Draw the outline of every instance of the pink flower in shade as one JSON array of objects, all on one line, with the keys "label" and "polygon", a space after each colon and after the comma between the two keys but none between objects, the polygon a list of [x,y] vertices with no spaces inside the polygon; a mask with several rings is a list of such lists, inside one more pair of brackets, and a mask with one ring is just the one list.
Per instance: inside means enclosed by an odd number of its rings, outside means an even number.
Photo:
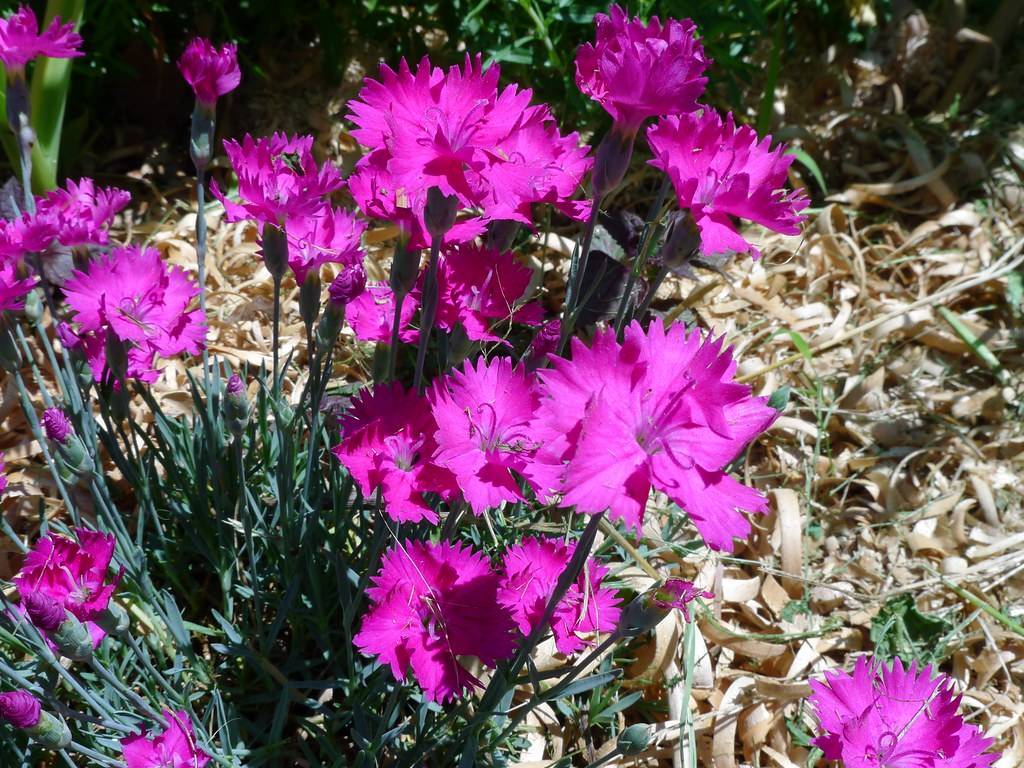
[{"label": "pink flower in shade", "polygon": [[499,253],[471,243],[446,247],[441,264],[441,285],[437,324],[448,331],[461,324],[471,340],[502,341],[501,337],[491,331],[491,325],[496,321],[506,326],[511,321],[537,326],[543,318],[543,309],[536,303],[523,305],[521,300],[529,288],[533,275],[532,270],[519,262],[511,252]]},{"label": "pink flower in shade", "polygon": [[766,512],[766,501],[761,493],[732,479],[723,469],[738,456],[745,446],[771,424],[777,414],[764,399],[751,396],[749,387],[733,382],[735,364],[729,351],[723,352],[721,342],[702,338],[698,331],[688,335],[681,323],[667,328],[654,321],[646,333],[636,321],[626,329],[624,343],[617,343],[613,329],[598,332],[590,349],[574,339],[571,360],[552,358],[554,369],[541,372],[543,400],[533,434],[543,446],[531,471],[535,482],[563,494],[562,503],[593,515],[608,509],[610,518],[621,520],[639,533],[652,484],[685,510],[710,548],[732,551],[734,538],[748,536],[751,526],[740,510]]},{"label": "pink flower in shade", "polygon": [[699,597],[710,599],[714,598],[714,593],[699,589],[691,582],[683,579],[672,578],[667,580],[656,589],[653,601],[655,605],[666,610],[674,608],[680,610],[687,622],[691,621],[688,605]]},{"label": "pink flower in shade", "polygon": [[[395,310],[395,301],[393,292],[387,284],[372,284],[367,286],[366,290],[348,304],[346,310],[346,318],[357,339],[367,342],[381,342],[390,343]],[[402,342],[407,343],[416,341],[419,335],[417,330],[411,327],[411,323],[419,306],[420,296],[420,289],[413,289],[403,302],[400,319],[401,323],[399,337]]]},{"label": "pink flower in shade", "polygon": [[[131,196],[127,191],[112,187],[106,188],[97,187],[91,178],[83,178],[78,181],[68,180],[65,189],[54,190],[38,201],[36,219],[42,220],[41,226],[51,225],[55,237],[63,245],[69,247],[91,244],[106,245],[109,241],[108,229],[116,215],[130,202]],[[26,248],[28,252],[41,248]]]},{"label": "pink flower in shade", "polygon": [[477,656],[483,664],[491,667],[514,652],[513,625],[508,613],[496,600],[499,578],[484,555],[468,546],[444,541],[437,544],[410,540],[395,545],[385,553],[381,568],[367,592],[372,604],[353,643],[365,654],[376,656],[381,663],[389,665],[396,680],[406,680],[409,669],[429,700],[443,702],[458,695],[466,688],[481,684],[459,661],[459,656]]},{"label": "pink flower in shade", "polygon": [[25,558],[21,571],[15,576],[14,581],[22,598],[34,592],[59,604],[87,626],[96,647],[106,634],[94,623],[104,613],[123,576],[123,567],[113,579],[108,576],[114,549],[114,537],[85,529],[76,529],[77,542],[61,536],[53,535],[40,538]]},{"label": "pink flower in shade", "polygon": [[969,725],[956,713],[960,700],[950,679],[928,666],[918,671],[914,663],[906,670],[898,657],[889,665],[860,657],[852,674],[841,671],[826,672],[824,681],[810,681],[813,692],[809,700],[816,713],[823,733],[813,741],[829,760],[841,760],[847,768],[984,768],[995,762],[999,754],[984,752],[993,743],[975,726]]},{"label": "pink flower in shade", "polygon": [[45,31],[39,32],[38,22],[34,13],[27,5],[21,5],[17,11],[5,19],[0,19],[0,60],[9,70],[23,68],[25,64],[39,56],[45,56],[51,58],[71,58],[84,55],[79,49],[83,42],[81,37],[74,31],[74,23],[62,24],[59,17],[55,17]]},{"label": "pink flower in shade", "polygon": [[240,143],[232,140],[224,140],[224,147],[238,180],[239,204],[231,200],[222,193],[215,180],[211,182],[211,193],[223,204],[229,221],[253,220],[279,226],[289,219],[315,215],[323,206],[325,197],[343,186],[339,171],[330,162],[318,167],[312,153],[313,137],[308,136],[291,138],[282,133],[254,140],[248,133]]},{"label": "pink flower in shade", "polygon": [[[558,580],[569,564],[575,550],[575,543],[566,544],[557,539],[525,538],[521,544],[511,547],[504,557],[502,580],[497,593],[497,602],[508,610],[523,635],[528,636],[542,619]],[[564,655],[574,654],[590,644],[588,636],[598,632],[609,633],[615,630],[620,614],[619,599],[614,589],[599,586],[609,570],[590,557],[586,567],[556,607],[551,624],[557,650]]]},{"label": "pink flower in shade", "polygon": [[654,16],[646,25],[638,18],[630,19],[621,7],[612,4],[608,14],[595,15],[596,41],[579,46],[576,57],[576,82],[581,92],[598,102],[611,116],[620,130],[627,136],[634,135],[648,117],[683,114],[695,110],[707,83],[703,73],[711,63],[704,50],[692,21],[669,19],[664,25]]},{"label": "pink flower in shade", "polygon": [[177,64],[182,75],[194,91],[197,101],[211,108],[220,96],[225,95],[238,87],[241,77],[237,56],[237,46],[232,43],[224,44],[219,50],[211,41],[200,37],[190,41]]},{"label": "pink flower in shade", "polygon": [[771,136],[759,140],[755,131],[747,126],[736,127],[730,113],[724,121],[716,111],[706,108],[701,113],[666,118],[648,128],[647,138],[655,158],[649,162],[669,175],[676,192],[679,206],[690,211],[700,231],[702,251],[706,256],[728,252],[748,252],[756,259],[760,254],[759,250],[740,235],[731,221],[731,216],[747,219],[780,233],[794,235],[800,232],[801,212],[810,203],[803,191],[786,191],[787,171],[795,158],[786,154],[784,144],[771,149]]},{"label": "pink flower in shade", "polygon": [[424,497],[424,493],[436,493],[448,500],[457,495],[458,489],[451,474],[430,462],[436,447],[434,437],[437,427],[426,400],[413,390],[406,391],[399,383],[361,392],[342,422],[342,442],[333,449],[334,456],[349,470],[364,496],[368,498],[379,488],[385,503],[385,511],[393,520],[416,522],[424,520],[437,524],[439,518],[433,508]]},{"label": "pink flower in shade", "polygon": [[22,279],[18,278],[15,266],[9,263],[0,267],[0,312],[8,310],[20,310],[24,308],[25,297],[37,284],[38,278],[34,276]]},{"label": "pink flower in shade", "polygon": [[350,266],[361,265],[363,258],[361,247],[361,238],[366,226],[365,222],[358,219],[346,210],[332,208],[326,205],[314,215],[290,219],[286,227],[288,242],[288,263],[294,274],[297,283],[301,284],[310,272],[319,270],[322,265],[332,263]]},{"label": "pink flower in shade", "polygon": [[435,382],[429,394],[432,411],[438,427],[436,438],[438,448],[433,457],[434,463],[449,470],[454,474],[465,499],[476,515],[503,503],[525,500],[519,488],[519,476],[529,477],[532,459],[537,447],[530,426],[539,403],[539,397],[523,368],[513,368],[510,358],[501,357],[488,361],[481,358]]},{"label": "pink flower in shade", "polygon": [[67,303],[74,313],[79,327],[77,335],[98,379],[102,378],[105,340],[108,333],[129,345],[129,375],[134,361],[136,369],[151,367],[154,355],[169,357],[185,352],[197,355],[204,347],[206,328],[201,310],[187,310],[200,290],[179,267],[168,268],[154,248],[125,247],[115,249],[105,257],[89,265],[87,271],[76,271],[65,287]]},{"label": "pink flower in shade", "polygon": [[37,699],[26,691],[22,690],[13,691],[0,693],[0,721],[6,721],[16,728],[22,729],[33,728],[38,724],[41,717],[41,707]]},{"label": "pink flower in shade", "polygon": [[161,734],[148,739],[146,732],[121,739],[122,752],[127,768],[205,768],[212,758],[199,747],[191,720],[186,712],[165,710],[163,714],[168,726]]}]

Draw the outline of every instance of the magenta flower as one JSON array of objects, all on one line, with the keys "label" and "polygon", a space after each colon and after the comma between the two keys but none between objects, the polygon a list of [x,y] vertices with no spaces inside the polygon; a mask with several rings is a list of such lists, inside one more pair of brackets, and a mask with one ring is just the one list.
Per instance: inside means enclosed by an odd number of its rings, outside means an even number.
[{"label": "magenta flower", "polygon": [[475,366],[470,362],[435,383],[429,394],[432,411],[438,427],[436,438],[438,448],[433,457],[435,463],[450,470],[454,474],[465,499],[476,515],[505,502],[524,501],[517,478],[530,476],[531,461],[538,445],[529,429],[540,400],[523,368],[513,368],[511,359],[503,357],[490,360],[478,359]]},{"label": "magenta flower", "polygon": [[[346,310],[346,317],[357,339],[368,342],[381,342],[390,343],[395,310],[395,300],[393,292],[387,284],[373,284],[367,286],[366,290],[348,304]],[[410,292],[404,300],[401,311],[399,339],[405,343],[415,342],[419,336],[418,330],[410,327],[419,305],[421,291],[417,288]]]},{"label": "magenta flower", "polygon": [[241,77],[237,56],[237,46],[233,43],[226,43],[219,49],[210,41],[204,38],[198,37],[190,41],[177,64],[182,75],[194,91],[197,101],[211,109],[218,99],[238,87]]},{"label": "magenta flower", "polygon": [[112,578],[108,577],[114,550],[114,537],[85,529],[76,529],[77,542],[61,536],[53,535],[40,538],[25,558],[21,571],[13,579],[23,600],[32,593],[38,593],[61,606],[86,625],[93,640],[94,647],[98,647],[105,634],[95,623],[105,611],[123,576],[123,568]]},{"label": "magenta flower", "polygon": [[231,140],[224,140],[224,147],[238,180],[239,203],[230,200],[221,192],[215,180],[211,180],[211,193],[223,204],[229,221],[253,220],[278,226],[283,225],[286,220],[315,215],[324,205],[325,197],[343,186],[339,171],[329,163],[319,167],[312,154],[313,137],[308,136],[291,138],[282,133],[256,139],[246,134],[241,143]]},{"label": "magenta flower", "polygon": [[429,244],[423,219],[427,190],[436,186],[444,195],[456,197],[460,208],[484,208],[484,215],[459,222],[445,236],[445,242],[467,242],[482,231],[484,221],[508,218],[530,223],[529,206],[533,201],[568,205],[568,198],[575,194],[590,164],[576,134],[561,136],[547,107],[530,104],[532,92],[510,85],[499,91],[497,66],[483,69],[480,57],[467,57],[463,67],[433,68],[425,57],[413,72],[403,59],[397,72],[382,65],[379,80],[367,79],[357,99],[351,102],[350,118],[357,126],[352,135],[371,151],[360,160],[349,182],[354,197],[365,214],[394,222],[416,248]]},{"label": "magenta flower", "polygon": [[164,710],[163,715],[168,724],[166,730],[152,738],[147,738],[146,731],[120,740],[122,752],[127,768],[204,768],[212,758],[198,746],[193,725],[187,712]]},{"label": "magenta flower", "polygon": [[999,754],[984,752],[993,743],[975,726],[967,724],[957,713],[960,700],[950,679],[928,666],[918,671],[914,663],[906,671],[898,657],[889,665],[860,657],[852,674],[841,671],[826,672],[824,681],[810,680],[813,692],[809,700],[816,713],[823,733],[813,741],[829,760],[842,760],[846,768],[886,768],[890,766],[913,768],[985,768],[995,762]]},{"label": "magenta flower", "polygon": [[543,311],[539,304],[523,304],[521,300],[529,288],[533,275],[532,270],[519,262],[511,252],[500,253],[470,243],[446,247],[441,264],[441,285],[437,323],[440,327],[450,330],[458,324],[464,328],[468,337],[474,340],[502,341],[501,337],[491,331],[492,322],[498,321],[506,325],[512,321],[537,326],[543,318]]},{"label": "magenta flower", "polygon": [[367,276],[362,264],[355,264],[342,270],[332,281],[328,290],[329,302],[337,306],[344,307],[348,305],[364,293],[367,286]]},{"label": "magenta flower", "polygon": [[325,206],[314,215],[290,219],[287,223],[286,230],[288,242],[288,263],[295,276],[296,283],[301,284],[310,272],[318,272],[322,265],[332,263],[350,266],[361,265],[363,258],[360,240],[367,225],[347,211]]},{"label": "magenta flower", "polygon": [[373,391],[363,390],[342,421],[342,442],[333,449],[333,453],[352,475],[364,496],[369,499],[379,487],[385,504],[385,511],[393,520],[416,522],[426,520],[432,523],[438,523],[438,515],[424,497],[424,493],[436,493],[449,501],[459,493],[454,479],[448,471],[433,464],[431,458],[436,449],[434,437],[437,427],[426,400],[413,390],[406,391],[399,383],[388,386],[378,386]]},{"label": "magenta flower", "polygon": [[79,49],[83,42],[81,37],[74,31],[74,23],[62,24],[59,17],[55,17],[45,31],[39,32],[38,22],[32,10],[26,5],[21,5],[17,11],[5,19],[0,19],[0,60],[8,70],[22,69],[28,62],[39,56],[45,56],[51,58],[71,58],[84,55]]},{"label": "magenta flower", "polygon": [[44,411],[42,419],[42,425],[47,438],[58,443],[64,443],[67,438],[75,433],[70,421],[64,412],[59,408],[49,408]]},{"label": "magenta flower", "polygon": [[666,118],[651,126],[646,135],[655,158],[649,162],[669,175],[674,186],[680,207],[689,210],[700,230],[702,251],[706,256],[728,252],[747,252],[757,259],[760,250],[739,235],[729,216],[747,219],[780,233],[792,235],[800,233],[801,212],[810,203],[803,191],[786,191],[787,171],[794,158],[786,153],[784,144],[771,149],[771,136],[759,141],[756,132],[748,126],[736,127],[731,114],[723,121],[716,111],[705,108],[701,114]]},{"label": "magenta flower", "polygon": [[563,493],[562,503],[593,515],[608,509],[610,518],[621,520],[639,533],[652,484],[685,510],[710,548],[732,551],[734,538],[748,536],[751,525],[738,510],[762,512],[768,508],[762,494],[737,482],[723,471],[757,435],[769,426],[777,415],[764,398],[752,398],[749,387],[733,382],[735,364],[729,352],[696,332],[688,334],[681,323],[667,329],[655,321],[646,333],[636,321],[626,329],[624,342],[619,345],[611,328],[597,333],[590,349],[574,339],[571,360],[552,358],[554,370],[541,371],[543,402],[535,428],[535,438],[544,445],[532,470],[535,482],[547,481],[548,489]]},{"label": "magenta flower", "polygon": [[161,261],[158,251],[151,248],[125,247],[115,249],[105,257],[92,263],[85,272],[77,271],[65,286],[66,298],[79,326],[78,336],[98,380],[103,376],[105,356],[105,340],[108,334],[128,345],[129,371],[151,368],[154,355],[169,357],[185,352],[197,355],[204,347],[206,328],[201,310],[187,309],[200,290],[179,267],[170,268]]},{"label": "magenta flower", "polygon": [[576,58],[576,82],[581,92],[598,102],[612,117],[622,135],[633,136],[648,117],[683,114],[695,110],[707,83],[703,73],[711,63],[704,50],[692,21],[669,19],[664,25],[654,16],[646,25],[638,18],[630,19],[621,7],[612,4],[608,14],[595,15],[596,41],[579,46]]},{"label": "magenta flower", "polygon": [[674,608],[680,610],[687,622],[691,621],[688,605],[699,597],[710,599],[714,598],[714,593],[699,589],[690,581],[676,578],[672,578],[667,580],[656,589],[653,601],[655,605],[666,610]]},{"label": "magenta flower", "polygon": [[407,541],[395,545],[384,554],[381,568],[367,592],[371,606],[353,643],[365,654],[376,656],[381,663],[389,665],[395,680],[406,680],[409,671],[423,690],[427,699],[441,703],[480,683],[458,660],[458,656],[477,656],[483,664],[491,667],[514,652],[513,625],[508,613],[496,601],[499,578],[491,569],[486,557],[468,546],[445,541],[438,543]]},{"label": "magenta flower", "polygon": [[[559,578],[569,564],[575,550],[575,543],[566,544],[557,539],[525,538],[521,544],[512,547],[505,553],[502,578],[497,595],[497,602],[509,611],[522,634],[528,636],[541,621]],[[585,568],[556,607],[551,623],[557,651],[569,656],[592,644],[588,637],[598,632],[610,633],[616,628],[620,614],[619,599],[615,590],[599,586],[609,570],[590,557]]]},{"label": "magenta flower", "polygon": [[[130,201],[131,197],[127,191],[113,187],[105,188],[97,187],[91,178],[83,178],[78,181],[68,180],[65,189],[54,190],[38,201],[35,219],[40,220],[39,226],[47,226],[51,229],[40,232],[39,236],[44,238],[49,231],[63,246],[72,247],[91,244],[106,245],[109,241],[108,229],[116,216]],[[26,252],[38,251],[43,249],[27,247]]]},{"label": "magenta flower", "polygon": [[21,729],[33,728],[38,724],[41,718],[41,707],[37,699],[26,691],[21,690],[0,693],[0,721],[6,721],[16,728]]},{"label": "magenta flower", "polygon": [[33,289],[38,282],[38,278],[34,276],[22,279],[17,276],[16,267],[9,263],[0,267],[0,312],[10,310],[20,310],[24,308],[26,295]]}]

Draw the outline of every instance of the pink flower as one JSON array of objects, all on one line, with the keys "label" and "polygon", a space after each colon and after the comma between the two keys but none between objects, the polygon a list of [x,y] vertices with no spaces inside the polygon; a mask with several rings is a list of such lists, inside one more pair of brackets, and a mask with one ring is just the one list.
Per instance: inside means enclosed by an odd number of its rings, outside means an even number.
[{"label": "pink flower", "polygon": [[198,746],[191,719],[186,712],[163,710],[164,717],[168,724],[166,730],[152,738],[147,738],[146,731],[121,739],[122,752],[127,768],[204,768],[212,758]]},{"label": "pink flower", "polygon": [[237,46],[232,43],[225,44],[218,50],[212,42],[200,37],[190,41],[177,64],[182,75],[194,91],[197,101],[211,108],[220,96],[225,95],[238,87],[241,77],[237,56]]},{"label": "pink flower", "polygon": [[60,17],[55,17],[45,31],[40,34],[37,20],[31,9],[26,5],[21,5],[17,11],[5,19],[0,19],[0,60],[9,70],[23,68],[25,64],[39,56],[45,56],[51,58],[71,58],[83,55],[79,49],[83,42],[81,37],[75,33],[73,23],[61,24]]},{"label": "pink flower", "polygon": [[41,717],[41,707],[37,699],[25,690],[12,691],[0,693],[0,721],[6,721],[16,728],[23,729],[32,728],[38,724]]},{"label": "pink flower", "polygon": [[655,158],[650,163],[668,174],[674,186],[680,207],[689,210],[700,231],[702,253],[711,255],[732,251],[749,253],[756,259],[760,254],[759,250],[739,235],[729,216],[748,219],[780,233],[792,235],[800,233],[801,212],[810,203],[802,191],[786,191],[787,170],[795,158],[786,154],[784,144],[772,149],[770,135],[759,141],[756,132],[748,126],[736,127],[731,114],[723,121],[716,111],[706,108],[701,113],[665,118],[648,129],[647,138]]},{"label": "pink flower", "polygon": [[537,304],[522,304],[521,300],[529,288],[533,275],[532,270],[518,262],[512,252],[498,253],[473,244],[463,244],[446,247],[441,264],[441,287],[437,323],[440,327],[450,330],[458,324],[463,326],[469,338],[475,340],[502,341],[501,337],[491,332],[491,324],[496,320],[506,325],[513,321],[533,325],[540,324],[543,315],[542,308]]},{"label": "pink flower", "polygon": [[282,133],[256,139],[246,134],[241,143],[231,140],[224,140],[224,147],[238,180],[239,203],[230,200],[221,192],[215,180],[211,181],[211,193],[223,204],[229,221],[253,220],[274,225],[282,225],[286,220],[315,215],[323,206],[325,197],[343,186],[339,171],[329,163],[319,167],[312,155],[313,138],[309,136],[291,138]]},{"label": "pink flower", "polygon": [[722,470],[777,416],[765,398],[751,397],[749,387],[733,382],[735,364],[729,352],[722,352],[721,341],[709,341],[677,324],[667,329],[655,321],[646,333],[636,321],[626,329],[624,342],[619,345],[611,328],[597,333],[590,349],[574,339],[571,360],[552,358],[554,370],[541,371],[543,400],[534,434],[543,447],[532,470],[535,482],[546,480],[549,489],[563,493],[562,503],[593,515],[608,509],[610,518],[621,520],[639,533],[652,484],[685,510],[710,548],[732,551],[734,538],[748,536],[751,525],[738,510],[766,512],[766,501],[758,491],[738,483]]},{"label": "pink flower", "polygon": [[[127,191],[116,188],[99,188],[91,178],[83,178],[78,181],[68,180],[65,189],[54,190],[38,201],[36,218],[42,220],[41,224],[51,226],[57,240],[63,245],[69,247],[91,244],[106,245],[109,241],[108,229],[116,215],[130,202],[131,196]],[[39,248],[26,248],[27,251],[42,250]]]},{"label": "pink flower", "polygon": [[354,264],[344,269],[338,273],[331,283],[328,291],[330,303],[341,308],[348,305],[360,296],[366,291],[367,278],[365,270],[361,264]]},{"label": "pink flower", "polygon": [[714,593],[698,589],[692,582],[682,579],[672,578],[667,580],[656,589],[653,601],[655,605],[666,610],[674,608],[680,610],[687,622],[691,621],[688,605],[699,597],[710,599],[714,598]]},{"label": "pink flower", "polygon": [[59,443],[64,443],[67,438],[75,433],[70,421],[64,412],[59,408],[49,408],[44,411],[42,419],[42,424],[47,438]]},{"label": "pink flower", "polygon": [[66,298],[79,326],[78,334],[98,380],[102,377],[107,333],[129,345],[129,362],[143,368],[151,365],[154,354],[169,357],[185,352],[197,355],[204,347],[206,328],[201,310],[187,310],[199,290],[180,267],[169,268],[161,260],[158,252],[151,248],[126,247],[115,249],[105,257],[92,263],[85,272],[77,271],[65,286]]},{"label": "pink flower", "polygon": [[468,546],[444,541],[437,543],[407,541],[397,544],[385,553],[381,568],[367,592],[372,604],[353,643],[365,654],[376,656],[381,663],[389,665],[395,680],[405,680],[409,670],[422,688],[427,699],[443,703],[459,694],[468,686],[480,686],[479,682],[458,660],[458,656],[477,656],[483,664],[493,667],[499,660],[510,657],[515,648],[512,634],[513,624],[507,612],[496,603],[499,576],[492,571],[486,557]]},{"label": "pink flower", "polygon": [[953,682],[928,666],[918,671],[914,663],[906,671],[898,657],[889,666],[860,657],[851,675],[842,671],[826,672],[824,681],[810,681],[813,692],[809,700],[817,715],[823,734],[812,741],[828,760],[842,760],[846,768],[886,768],[891,765],[912,768],[984,768],[995,762],[999,754],[984,752],[993,743],[975,726],[966,724],[956,712],[960,702]]},{"label": "pink flower", "polygon": [[438,426],[436,437],[438,448],[433,457],[435,463],[450,470],[454,474],[465,499],[476,515],[503,503],[525,500],[519,488],[519,476],[526,477],[537,446],[530,429],[540,398],[522,368],[513,368],[510,358],[501,357],[489,362],[480,357],[475,364],[467,361],[462,368],[435,382],[429,396],[434,417]]},{"label": "pink flower", "polygon": [[369,498],[379,488],[382,492],[386,512],[393,520],[416,522],[424,520],[437,524],[438,516],[423,494],[436,493],[448,500],[459,493],[454,479],[448,471],[434,465],[431,458],[436,448],[434,437],[437,427],[426,400],[413,390],[405,391],[401,384],[395,383],[388,386],[377,386],[373,391],[363,390],[342,422],[342,442],[333,449],[334,455],[349,471],[359,486],[364,497]]},{"label": "pink flower", "polygon": [[288,243],[288,263],[295,276],[296,283],[301,284],[312,270],[318,272],[321,266],[328,263],[342,264],[348,266],[361,265],[363,258],[361,247],[361,238],[366,226],[365,222],[355,218],[350,212],[324,205],[315,215],[289,219],[286,228]]},{"label": "pink flower", "polygon": [[25,558],[21,571],[15,576],[14,581],[23,600],[31,593],[38,593],[62,606],[87,626],[95,646],[99,645],[105,634],[95,622],[106,610],[123,574],[123,568],[112,579],[108,577],[114,550],[114,537],[85,529],[76,529],[77,542],[61,536],[53,535],[40,538]]},{"label": "pink flower", "polygon": [[352,135],[371,151],[360,160],[349,182],[354,197],[365,214],[394,222],[415,247],[429,245],[423,218],[427,190],[433,187],[458,200],[459,208],[484,208],[484,216],[461,221],[446,234],[445,242],[466,242],[482,232],[484,221],[508,218],[530,223],[529,207],[532,202],[549,202],[568,206],[590,164],[576,134],[561,136],[547,107],[530,104],[532,92],[510,85],[499,91],[497,66],[483,69],[480,57],[467,57],[463,67],[433,68],[425,57],[413,72],[403,59],[397,72],[382,65],[379,81],[368,78],[357,99],[351,103],[350,118],[357,126]]},{"label": "pink flower", "polygon": [[10,310],[20,310],[24,308],[26,295],[33,289],[38,282],[38,278],[33,276],[23,279],[18,278],[15,266],[11,263],[0,266],[0,312]]},{"label": "pink flower", "polygon": [[[395,312],[395,300],[393,292],[387,284],[373,284],[367,286],[366,290],[348,304],[346,310],[346,318],[358,340],[390,343]],[[419,289],[413,289],[403,302],[400,319],[401,323],[399,337],[403,343],[415,342],[420,334],[410,325],[419,306],[420,294]]]},{"label": "pink flower", "polygon": [[[525,538],[522,543],[509,549],[504,558],[502,579],[497,594],[497,603],[509,610],[521,633],[528,636],[541,621],[559,578],[569,564],[575,550],[575,543],[566,544],[557,539]],[[564,655],[574,654],[590,644],[588,636],[598,632],[609,633],[615,630],[620,614],[619,599],[614,589],[599,587],[608,569],[590,557],[585,568],[556,607],[551,624],[557,650]]]},{"label": "pink flower", "polygon": [[692,21],[669,19],[664,25],[654,16],[646,25],[638,18],[629,19],[622,7],[612,4],[608,14],[595,15],[596,41],[579,46],[576,58],[576,82],[581,92],[598,102],[611,116],[621,132],[628,136],[634,135],[648,117],[683,114],[695,110],[707,83],[703,74],[711,62],[705,53]]}]

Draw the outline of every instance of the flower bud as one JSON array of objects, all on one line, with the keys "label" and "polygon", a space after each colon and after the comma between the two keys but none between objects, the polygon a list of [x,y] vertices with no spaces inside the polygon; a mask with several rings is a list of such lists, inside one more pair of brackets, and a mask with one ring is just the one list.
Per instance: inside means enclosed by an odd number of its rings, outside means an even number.
[{"label": "flower bud", "polygon": [[51,640],[61,655],[73,661],[83,662],[89,660],[93,653],[93,642],[87,626],[67,611],[64,620],[57,629],[49,634]]},{"label": "flower bud", "polygon": [[275,281],[281,280],[287,267],[288,246],[286,233],[283,228],[269,223],[264,223],[261,236],[262,246],[262,254],[266,267]]},{"label": "flower bud", "polygon": [[42,419],[42,425],[47,438],[59,444],[64,443],[69,437],[74,435],[73,427],[70,421],[64,412],[59,408],[49,408],[44,411]]},{"label": "flower bud", "polygon": [[396,296],[405,296],[413,289],[419,274],[420,254],[418,250],[408,248],[405,243],[400,242],[396,247],[392,262],[390,277],[390,287]]},{"label": "flower bud", "polygon": [[109,635],[114,636],[121,635],[126,632],[130,624],[130,619],[128,613],[119,605],[111,601],[103,612],[95,619],[95,623],[105,632]]},{"label": "flower bud", "polygon": [[22,594],[22,606],[34,626],[46,632],[53,632],[59,629],[66,616],[66,611],[63,605],[40,591],[33,591]]},{"label": "flower bud", "polygon": [[227,383],[223,409],[224,419],[231,433],[237,437],[241,436],[248,426],[250,414],[250,406],[244,382],[238,374],[232,374]]},{"label": "flower bud", "polygon": [[538,368],[546,362],[549,356],[556,353],[560,342],[561,326],[560,320],[554,318],[544,323],[536,332],[525,354],[528,369],[532,370]]},{"label": "flower bud", "polygon": [[30,112],[30,102],[28,88],[26,80],[24,66],[7,67],[7,80],[5,105],[8,124],[13,132],[18,135],[21,124],[21,115],[25,115],[28,119]]},{"label": "flower bud", "polygon": [[0,720],[8,722],[15,728],[26,729],[36,726],[41,716],[41,708],[37,699],[27,691],[21,690],[0,693]]},{"label": "flower bud", "polygon": [[58,445],[57,453],[64,464],[73,475],[80,478],[91,474],[94,469],[94,464],[91,456],[84,443],[77,435],[71,434],[64,442]]},{"label": "flower bud", "polygon": [[72,735],[67,725],[63,719],[43,710],[37,723],[33,727],[26,729],[26,733],[36,742],[43,746],[56,751],[67,748],[72,743]]},{"label": "flower bud", "polygon": [[628,727],[621,732],[617,740],[617,747],[622,754],[628,756],[633,756],[641,753],[646,750],[651,740],[651,729],[649,725],[638,723]]},{"label": "flower bud", "polygon": [[699,252],[701,242],[700,237],[692,220],[685,212],[679,211],[670,214],[670,226],[667,236],[658,253],[656,261],[665,266],[676,274],[693,279],[695,275],[691,268],[692,260]]},{"label": "flower bud", "polygon": [[487,228],[486,245],[488,249],[500,252],[504,252],[510,250],[520,226],[518,222],[510,220],[496,220],[489,223]]},{"label": "flower bud", "polygon": [[192,114],[190,137],[190,155],[196,169],[200,171],[205,169],[210,160],[214,143],[215,125],[215,116],[214,105],[210,105],[197,101]]},{"label": "flower bud", "polygon": [[458,208],[458,197],[446,195],[437,187],[432,187],[428,190],[424,216],[424,220],[427,231],[433,238],[442,238],[454,225]]},{"label": "flower bud", "polygon": [[300,315],[307,328],[312,327],[320,313],[321,289],[321,282],[318,271],[314,269],[308,272],[300,287],[299,302]]},{"label": "flower bud", "polygon": [[337,275],[329,287],[329,300],[330,304],[343,307],[365,292],[367,280],[367,276],[363,266],[358,264],[344,270]]},{"label": "flower bud", "polygon": [[625,132],[613,125],[612,129],[605,135],[597,149],[592,175],[592,188],[595,199],[599,200],[620,185],[629,167],[633,150],[634,134]]},{"label": "flower bud", "polygon": [[38,322],[42,319],[44,311],[44,307],[40,289],[34,289],[25,296],[25,302],[24,311],[27,318],[32,322]]}]

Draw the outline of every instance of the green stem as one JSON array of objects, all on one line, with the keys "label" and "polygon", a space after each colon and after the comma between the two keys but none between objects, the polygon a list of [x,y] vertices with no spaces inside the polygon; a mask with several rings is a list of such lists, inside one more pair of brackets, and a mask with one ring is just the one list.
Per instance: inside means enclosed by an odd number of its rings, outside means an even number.
[{"label": "green stem", "polygon": [[592,201],[592,208],[586,224],[581,246],[574,253],[570,266],[569,278],[567,282],[565,303],[561,327],[561,333],[557,353],[562,354],[569,339],[573,332],[578,315],[576,311],[579,295],[589,259],[589,255],[600,209],[600,198],[594,197]]},{"label": "green stem", "polygon": [[427,275],[424,283],[421,313],[420,333],[414,377],[414,387],[418,392],[422,389],[426,354],[435,321],[439,295],[438,274],[439,253],[442,239],[439,235],[432,238]]}]

